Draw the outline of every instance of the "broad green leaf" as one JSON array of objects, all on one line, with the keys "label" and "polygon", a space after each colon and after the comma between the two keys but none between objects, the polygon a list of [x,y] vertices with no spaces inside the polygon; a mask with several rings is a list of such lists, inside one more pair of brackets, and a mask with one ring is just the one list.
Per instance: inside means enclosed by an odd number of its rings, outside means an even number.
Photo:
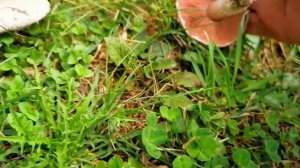
[{"label": "broad green leaf", "polygon": [[129,158],[127,163],[124,163],[124,168],[138,168],[143,167],[142,164],[136,159],[131,157]]},{"label": "broad green leaf", "polygon": [[208,128],[201,128],[197,129],[194,133],[194,136],[201,139],[202,137],[213,136],[213,135],[212,131]]},{"label": "broad green leaf", "polygon": [[271,113],[266,114],[266,116],[265,116],[267,124],[269,125],[272,130],[273,131],[277,132],[279,128],[278,129],[278,125],[280,120],[280,115],[278,113],[274,112],[269,112]]},{"label": "broad green leaf", "polygon": [[249,168],[258,168],[258,166],[251,160],[249,164],[246,166],[244,167]]},{"label": "broad green leaf", "polygon": [[110,168],[123,168],[123,161],[119,156],[115,156],[113,157],[109,160],[108,165]]},{"label": "broad green leaf", "polygon": [[243,167],[247,166],[250,162],[251,161],[250,152],[249,154],[248,150],[244,149],[238,149],[234,151],[232,156],[233,160],[239,167]]},{"label": "broad green leaf", "polygon": [[254,123],[252,127],[254,128],[256,134],[260,136],[261,138],[265,138],[266,136],[266,132],[261,128],[261,124],[257,123],[255,123],[255,125]]},{"label": "broad green leaf", "polygon": [[175,160],[174,160],[172,164],[173,166],[173,168],[194,168],[195,166],[195,161],[188,156],[184,155],[179,155],[181,156],[177,156]]},{"label": "broad green leaf", "polygon": [[229,128],[230,133],[234,136],[236,136],[238,134],[240,130],[238,126],[239,123],[235,120],[231,120],[231,119],[227,121],[227,124]]},{"label": "broad green leaf", "polygon": [[202,152],[204,151],[199,151],[198,156],[197,154],[197,159],[201,161],[208,161],[212,159],[213,155],[212,151]]},{"label": "broad green leaf", "polygon": [[277,163],[279,163],[281,160],[280,156],[278,154],[279,144],[276,140],[270,139],[272,140],[266,140],[265,143],[265,150],[271,159],[273,161]]},{"label": "broad green leaf", "polygon": [[282,82],[283,88],[288,89],[292,89],[296,91],[297,90],[300,88],[300,84],[299,75],[297,79],[297,74],[287,73],[286,72],[283,76]]},{"label": "broad green leaf", "polygon": [[82,35],[86,34],[87,30],[87,26],[83,23],[80,23],[76,22],[76,23],[70,30],[70,32],[76,35]]},{"label": "broad green leaf", "polygon": [[205,168],[228,168],[229,166],[228,158],[222,155],[218,155],[214,157],[213,156],[212,160],[209,161],[205,163]]},{"label": "broad green leaf", "polygon": [[159,159],[161,157],[161,153],[157,148],[155,145],[150,143],[151,144],[147,144],[146,146],[146,150],[150,156],[154,157],[155,159]]},{"label": "broad green leaf", "polygon": [[9,45],[13,43],[14,41],[14,36],[11,34],[4,34],[6,35],[2,35],[0,39],[0,42],[5,43],[3,44]]},{"label": "broad green leaf", "polygon": [[299,150],[300,152],[298,143],[299,135],[300,135],[298,130],[295,128],[291,128],[289,134],[289,140],[293,145],[294,147],[293,151],[293,155],[298,158],[299,158]]},{"label": "broad green leaf", "polygon": [[177,72],[173,77],[174,80],[177,85],[180,85],[188,88],[195,87],[199,86],[200,85],[200,81],[197,76],[196,74],[186,71],[182,72]]},{"label": "broad green leaf", "polygon": [[180,109],[178,108],[167,109],[169,108],[165,106],[161,106],[160,108],[160,112],[163,118],[167,119],[168,121],[173,123],[181,119],[182,117],[182,113]]},{"label": "broad green leaf", "polygon": [[[214,137],[208,136],[206,137],[200,138],[198,142],[200,146],[201,150],[200,150],[202,153],[204,157],[203,156],[202,160],[205,161],[205,159],[210,160],[217,155],[223,153],[224,151],[223,145],[218,141],[213,138]],[[199,159],[199,156],[198,157]]]},{"label": "broad green leaf", "polygon": [[81,77],[87,77],[85,78],[92,77],[94,75],[93,71],[92,71],[86,67],[85,67],[80,64],[76,64],[75,66],[75,70],[77,74]]},{"label": "broad green leaf", "polygon": [[153,127],[157,125],[158,120],[157,117],[155,113],[148,113],[146,119],[147,126]]},{"label": "broad green leaf", "polygon": [[196,158],[197,157],[199,153],[198,144],[194,141],[192,142],[188,145],[186,149],[188,154],[189,154],[189,156],[193,157],[191,158]]},{"label": "broad green leaf", "polygon": [[144,21],[144,19],[142,15],[136,15],[133,20],[133,23],[129,28],[137,32],[138,33],[139,33],[145,30],[147,26],[147,25]]},{"label": "broad green leaf", "polygon": [[55,69],[51,68],[50,70],[50,74],[51,78],[53,78],[57,84],[65,84],[66,82],[62,77],[62,73],[59,71]]},{"label": "broad green leaf", "polygon": [[108,37],[104,39],[108,48],[108,53],[109,57],[113,60],[116,65],[119,66],[122,62],[123,58],[127,55],[129,51],[129,47],[125,44],[119,39],[117,39],[112,37]]},{"label": "broad green leaf", "polygon": [[240,103],[242,104],[246,104],[249,100],[249,98],[251,91],[247,91],[249,92],[238,92],[234,94],[235,100]]},{"label": "broad green leaf", "polygon": [[146,66],[144,66],[143,69],[144,74],[147,78],[151,78],[152,70],[150,65]]},{"label": "broad green leaf", "polygon": [[157,123],[157,117],[155,113],[149,113],[146,118],[146,120],[147,126],[143,129],[142,134],[142,140],[144,145],[146,146],[150,143],[154,145],[160,145],[164,143],[168,139],[165,126],[160,124],[158,126]]},{"label": "broad green leaf", "polygon": [[187,151],[189,155],[201,161],[208,161],[219,154],[223,153],[224,152],[224,148],[222,144],[214,139],[212,136],[202,136],[204,137],[200,137],[195,140],[187,146]]},{"label": "broad green leaf", "polygon": [[153,70],[163,70],[175,68],[177,65],[177,63],[173,60],[168,59],[164,58],[160,58],[158,59],[153,62],[152,61],[152,66]]},{"label": "broad green leaf", "polygon": [[158,126],[157,124],[158,120],[156,114],[154,113],[149,113],[146,118],[146,120],[147,126],[143,129],[142,134],[142,141],[145,146],[148,153],[153,157],[157,159],[161,157],[161,153],[157,148],[157,146],[161,145],[166,142],[167,138],[167,134],[165,126],[160,124]]},{"label": "broad green leaf", "polygon": [[39,117],[39,112],[32,107],[32,104],[31,104],[27,102],[22,102],[18,104],[20,111],[24,114],[30,119],[34,121],[38,121]]},{"label": "broad green leaf", "polygon": [[68,59],[67,63],[71,65],[74,64],[78,63],[78,61],[82,58],[80,57],[75,54],[70,54],[68,58]]},{"label": "broad green leaf", "polygon": [[188,136],[189,138],[193,138],[198,130],[199,130],[199,126],[195,120],[196,119],[191,119],[191,122],[190,120],[189,125],[187,130]]},{"label": "broad green leaf", "polygon": [[216,120],[212,120],[211,123],[212,123],[218,127],[222,129],[224,129],[226,127],[226,123],[224,119],[220,119]]},{"label": "broad green leaf", "polygon": [[161,106],[160,109],[160,113],[162,116],[164,118],[168,120],[172,120],[173,118],[172,119],[172,115],[169,114],[169,111],[168,107],[165,106]]},{"label": "broad green leaf", "polygon": [[[94,36],[97,36],[93,38],[95,38],[95,41],[101,40],[101,41],[103,40],[103,36],[107,36],[107,29],[106,31],[107,26],[110,27],[112,27],[110,26],[114,24],[111,22],[107,22],[104,20],[103,24],[99,24],[99,22],[90,22],[88,28],[89,29],[90,29],[93,34],[94,32]],[[108,17],[106,16],[99,16],[102,17]]]},{"label": "broad green leaf", "polygon": [[27,119],[24,114],[20,113],[12,114],[14,113],[9,113],[7,117],[7,120],[11,127],[15,129],[17,131],[18,135],[23,135],[27,136],[29,134],[28,132],[32,129],[33,125],[32,121]]},{"label": "broad green leaf", "polygon": [[107,47],[108,52],[108,56],[112,59],[117,66],[121,65],[122,64],[126,67],[130,68],[129,65],[130,61],[131,61],[135,62],[135,58],[134,53],[133,53],[128,45],[120,39],[113,37],[106,37],[105,40]]},{"label": "broad green leaf", "polygon": [[208,128],[200,128],[196,121],[193,119],[192,121],[191,119],[188,129],[188,134],[189,138],[201,138],[205,136],[211,136],[213,135],[211,130]]},{"label": "broad green leaf", "polygon": [[100,162],[99,160],[96,164],[95,168],[106,168],[107,166],[107,162],[106,162],[102,160]]},{"label": "broad green leaf", "polygon": [[13,69],[13,65],[16,65],[17,63],[16,59],[14,58],[10,58],[12,59],[8,59],[4,61],[0,62],[0,70],[4,71],[8,71]]},{"label": "broad green leaf", "polygon": [[45,30],[44,28],[43,30],[42,24],[34,24],[32,25],[24,30],[26,30],[26,32],[27,32],[35,37],[35,36],[42,35],[43,32],[44,34]]},{"label": "broad green leaf", "polygon": [[29,58],[26,59],[28,63],[32,65],[36,65],[36,64],[35,60],[29,57]]},{"label": "broad green leaf", "polygon": [[218,112],[218,113],[213,115],[211,118],[211,120],[215,120],[222,119],[224,118],[225,114],[224,112]]},{"label": "broad green leaf", "polygon": [[300,149],[298,144],[297,143],[293,143],[293,152],[292,150],[294,157],[299,158],[300,154],[299,153]]},{"label": "broad green leaf", "polygon": [[26,116],[24,114],[20,113],[9,113],[7,119],[7,121],[10,125],[13,128],[17,131],[18,135],[19,136],[26,137],[26,143],[28,143],[30,145],[34,146],[37,144],[47,144],[49,143],[49,139],[45,137],[45,133],[44,128],[42,125],[36,124],[34,125],[32,120],[28,120]]},{"label": "broad green leaf", "polygon": [[197,64],[203,65],[201,64],[203,64],[203,60],[201,56],[197,53],[195,52],[189,52],[191,51],[184,53],[182,57],[183,60],[196,63]]},{"label": "broad green leaf", "polygon": [[177,111],[177,117],[175,121],[171,124],[172,132],[175,133],[181,133],[186,131],[186,123],[187,119],[186,121],[183,117],[182,111],[178,108],[175,108],[175,111]]},{"label": "broad green leaf", "polygon": [[267,84],[275,79],[275,76],[271,76],[273,77],[264,78],[259,80],[250,80],[246,81],[246,82],[248,86],[249,87],[247,87],[243,89],[244,93],[245,91],[249,91],[261,89],[267,88],[266,87]]},{"label": "broad green leaf", "polygon": [[269,93],[268,93],[263,97],[263,101],[272,105],[275,106],[279,107],[282,104],[289,103],[289,99],[285,92],[281,92],[273,91]]},{"label": "broad green leaf", "polygon": [[10,87],[12,90],[19,91],[23,89],[24,87],[24,82],[21,76],[17,75],[17,77],[16,75],[13,81],[12,80]]},{"label": "broad green leaf", "polygon": [[147,53],[142,54],[141,57],[145,59],[152,60],[159,58],[161,58],[165,57],[169,54],[170,50],[170,46],[168,44],[161,42],[156,42],[154,43],[150,46],[148,50],[150,51]]},{"label": "broad green leaf", "polygon": [[168,137],[167,138],[167,134],[165,126],[161,125],[158,125],[154,127],[148,127],[148,126],[143,129],[142,134],[142,140],[144,145],[146,145],[150,143],[158,146],[164,144],[166,141]]},{"label": "broad green leaf", "polygon": [[201,120],[206,123],[210,122],[211,121],[211,117],[210,112],[206,110],[201,110],[203,111],[200,111],[199,115]]},{"label": "broad green leaf", "polygon": [[83,59],[82,59],[85,64],[90,64],[93,60],[93,56],[91,55],[87,55],[83,56]]},{"label": "broad green leaf", "polygon": [[167,106],[176,108],[177,107],[190,109],[189,108],[194,105],[193,103],[187,96],[179,94],[180,95],[169,95],[169,97],[165,98],[163,98],[164,104],[165,105]]},{"label": "broad green leaf", "polygon": [[256,135],[256,134],[252,129],[249,124],[247,124],[244,126],[243,133],[243,138],[247,139],[251,139],[257,136]]}]

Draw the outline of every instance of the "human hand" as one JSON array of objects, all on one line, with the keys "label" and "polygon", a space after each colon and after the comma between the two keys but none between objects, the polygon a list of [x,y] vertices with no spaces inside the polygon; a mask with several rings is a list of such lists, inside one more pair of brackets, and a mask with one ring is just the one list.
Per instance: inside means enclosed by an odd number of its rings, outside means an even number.
[{"label": "human hand", "polygon": [[250,15],[249,20],[246,31],[247,33],[254,34],[262,36],[271,37],[278,40],[283,42],[296,44],[300,44],[300,0],[256,0],[250,8]]}]

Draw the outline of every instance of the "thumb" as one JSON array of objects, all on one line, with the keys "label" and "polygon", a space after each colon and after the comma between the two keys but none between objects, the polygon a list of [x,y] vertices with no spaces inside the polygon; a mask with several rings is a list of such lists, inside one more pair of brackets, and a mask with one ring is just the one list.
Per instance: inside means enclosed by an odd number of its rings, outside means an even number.
[{"label": "thumb", "polygon": [[262,36],[266,36],[270,37],[271,35],[267,28],[262,21],[257,13],[253,11],[251,11],[248,16],[249,16],[248,22],[246,28],[246,33]]}]

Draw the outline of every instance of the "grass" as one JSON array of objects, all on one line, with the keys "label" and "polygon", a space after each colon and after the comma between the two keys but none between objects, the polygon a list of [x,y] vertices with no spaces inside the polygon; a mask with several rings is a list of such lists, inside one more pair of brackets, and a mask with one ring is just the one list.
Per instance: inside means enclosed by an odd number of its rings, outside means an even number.
[{"label": "grass", "polygon": [[53,0],[51,13],[40,23],[19,31],[6,33],[0,35],[0,153],[0,167],[154,167],[158,166],[183,167],[299,167],[300,95],[300,65],[300,47],[279,43],[273,40],[240,35],[236,45],[221,50],[213,45],[203,46],[186,35],[178,22],[173,0],[145,0],[135,1],[131,0],[114,2],[108,1],[75,1],[67,0],[62,2]]}]

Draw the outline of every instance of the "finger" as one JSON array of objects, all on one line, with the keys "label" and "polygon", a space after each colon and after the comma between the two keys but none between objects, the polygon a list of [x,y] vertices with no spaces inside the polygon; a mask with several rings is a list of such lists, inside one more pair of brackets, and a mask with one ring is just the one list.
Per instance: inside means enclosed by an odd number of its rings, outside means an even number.
[{"label": "finger", "polygon": [[269,7],[273,6],[277,6],[278,3],[280,3],[281,5],[282,1],[283,0],[255,0],[251,5],[249,8],[250,10],[255,11],[262,11],[269,8]]},{"label": "finger", "polygon": [[257,11],[257,10],[259,6],[258,2],[256,1],[254,1],[249,8],[250,11]]},{"label": "finger", "polygon": [[246,33],[262,36],[270,36],[270,34],[267,29],[264,25],[259,16],[256,12],[250,12],[249,14],[249,18],[246,29]]}]

